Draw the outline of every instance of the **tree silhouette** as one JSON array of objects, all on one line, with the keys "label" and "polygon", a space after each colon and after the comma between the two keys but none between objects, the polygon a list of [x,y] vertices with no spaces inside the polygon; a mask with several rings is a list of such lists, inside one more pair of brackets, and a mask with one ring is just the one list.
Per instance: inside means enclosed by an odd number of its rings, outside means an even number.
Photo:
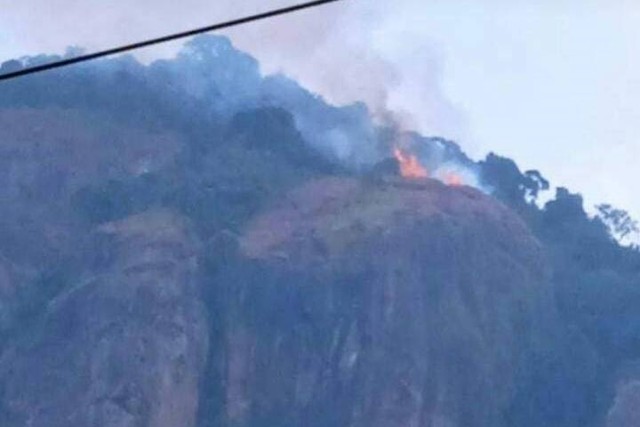
[{"label": "tree silhouette", "polygon": [[609,204],[601,204],[596,206],[599,213],[598,216],[604,224],[608,227],[611,234],[616,237],[622,240],[629,236],[629,235],[638,233],[640,230],[638,226],[638,222],[629,215],[629,213],[621,209],[616,208]]}]

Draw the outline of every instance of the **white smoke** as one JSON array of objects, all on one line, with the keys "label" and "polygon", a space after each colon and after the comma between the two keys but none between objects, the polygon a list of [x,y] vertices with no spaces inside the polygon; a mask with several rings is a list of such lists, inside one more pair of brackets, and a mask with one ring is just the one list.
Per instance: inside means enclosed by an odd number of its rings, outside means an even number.
[{"label": "white smoke", "polygon": [[[411,37],[410,31],[402,26],[402,15],[425,13],[419,0],[371,1],[345,0],[337,3],[225,31],[239,48],[250,53],[260,61],[264,74],[281,72],[293,78],[312,91],[339,105],[362,101],[379,117],[388,111],[400,112],[403,117],[411,116],[410,128],[429,135],[437,135],[459,140],[467,133],[465,116],[445,96],[441,84],[442,54],[422,37]],[[27,2],[0,0],[0,28],[20,43],[15,48],[4,53],[5,58],[30,54],[64,52],[68,46],[82,46],[94,50],[166,34],[292,4],[292,0],[247,0],[240,2],[225,0],[186,0],[179,2],[164,0],[112,0],[107,3],[97,0],[31,0]],[[139,51],[137,55],[146,60],[174,55],[179,49],[181,42]]]}]

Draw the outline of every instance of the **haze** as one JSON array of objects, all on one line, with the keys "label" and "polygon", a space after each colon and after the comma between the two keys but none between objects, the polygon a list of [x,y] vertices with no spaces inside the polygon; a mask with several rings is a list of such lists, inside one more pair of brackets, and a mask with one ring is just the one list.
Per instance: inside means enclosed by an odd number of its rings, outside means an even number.
[{"label": "haze", "polygon": [[[635,161],[640,155],[640,103],[640,34],[640,5],[624,0],[506,1],[347,0],[343,3],[236,29],[227,33],[239,47],[250,52],[261,61],[265,73],[282,71],[337,104],[365,100],[374,111],[394,110],[406,123],[426,134],[452,138],[476,159],[491,151],[512,157],[524,168],[539,168],[552,182],[584,193],[588,204],[610,202],[640,217],[640,201],[635,195],[634,184],[640,177]],[[241,5],[230,1],[185,0],[180,3],[166,0],[113,1],[83,0],[0,0],[0,60],[38,53],[61,53],[71,44],[93,50],[291,4],[281,0],[244,0]],[[172,55],[180,44],[145,50],[137,54],[145,60]]]}]

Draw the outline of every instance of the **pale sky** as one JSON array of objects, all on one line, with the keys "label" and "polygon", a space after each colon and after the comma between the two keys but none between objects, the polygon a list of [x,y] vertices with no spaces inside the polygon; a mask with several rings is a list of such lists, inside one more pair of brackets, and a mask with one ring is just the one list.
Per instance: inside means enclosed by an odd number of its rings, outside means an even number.
[{"label": "pale sky", "polygon": [[[339,4],[229,31],[232,41],[261,60],[264,72],[283,71],[336,104],[364,100],[374,109],[395,109],[408,125],[428,134],[453,138],[476,160],[491,151],[514,158],[523,169],[537,168],[553,182],[584,194],[589,203],[608,202],[631,211],[636,218],[640,218],[640,197],[636,196],[635,184],[640,181],[640,140],[640,2],[632,0],[347,0]],[[289,0],[139,0],[134,3],[129,0],[0,0],[0,61],[25,54],[63,52],[67,45],[83,46],[91,50],[181,30],[293,3]],[[146,59],[173,54],[178,45],[146,50],[141,55]]]}]

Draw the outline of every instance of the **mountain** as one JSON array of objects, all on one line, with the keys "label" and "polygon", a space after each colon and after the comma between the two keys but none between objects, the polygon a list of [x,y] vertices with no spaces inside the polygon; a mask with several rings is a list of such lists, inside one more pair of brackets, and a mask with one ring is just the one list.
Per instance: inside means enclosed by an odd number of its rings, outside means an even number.
[{"label": "mountain", "polygon": [[[521,171],[512,160],[493,154],[478,162],[469,159],[455,142],[405,131],[392,122],[378,123],[363,104],[334,107],[284,76],[262,76],[257,61],[234,48],[226,38],[210,36],[193,39],[176,58],[143,65],[130,57],[116,58],[3,83],[0,92],[0,416],[2,426],[220,427],[225,426],[492,426],[638,426],[636,365],[640,357],[640,252],[616,241],[610,217],[587,215],[581,196],[562,188],[542,207],[537,197],[552,186],[539,171]],[[41,63],[53,57],[39,56],[4,63],[0,71]],[[401,176],[414,168],[430,179]]]},{"label": "mountain", "polygon": [[48,304],[37,325],[19,337],[4,355],[2,362],[3,394],[2,426],[135,426],[139,425],[158,426],[195,425],[198,402],[198,387],[206,360],[208,340],[205,311],[200,299],[196,277],[195,243],[180,218],[166,212],[150,212],[118,222],[105,224],[97,229],[96,246],[88,248],[93,253],[102,253],[102,258],[85,275]]},{"label": "mountain", "polygon": [[[235,385],[233,376],[225,382],[237,392],[225,404],[227,416],[240,425],[349,425],[356,426],[503,425],[502,416],[509,404],[523,360],[522,351],[541,337],[548,314],[542,308],[551,305],[547,266],[540,246],[521,220],[496,201],[470,188],[450,188],[436,181],[409,182],[399,179],[371,183],[352,179],[323,178],[295,190],[280,205],[252,220],[239,240],[239,264],[247,267],[223,266],[221,276],[237,306],[231,306],[232,329],[226,333],[231,343],[240,334],[256,355],[237,367],[250,381]],[[232,363],[245,348],[228,347],[223,358]],[[246,271],[240,278],[224,280],[236,271]]]}]

